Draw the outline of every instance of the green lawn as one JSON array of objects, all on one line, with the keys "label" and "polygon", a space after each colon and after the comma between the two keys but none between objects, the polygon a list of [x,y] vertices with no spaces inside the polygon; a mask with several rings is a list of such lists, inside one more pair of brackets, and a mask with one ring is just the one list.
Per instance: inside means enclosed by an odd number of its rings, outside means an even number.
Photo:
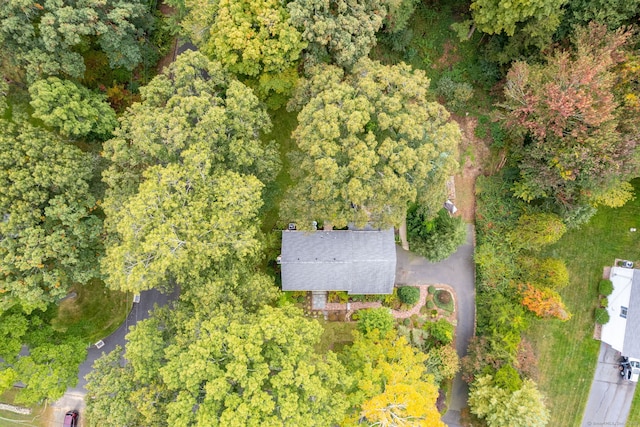
[{"label": "green lawn", "polygon": [[319,343],[315,347],[315,349],[318,353],[323,354],[330,350],[337,352],[341,351],[344,346],[349,345],[353,342],[352,332],[356,327],[356,322],[331,322],[322,320],[318,320],[321,325],[323,326],[324,330]]},{"label": "green lawn", "polygon": [[262,224],[262,231],[267,232],[275,228],[282,229],[284,224],[280,223],[279,218],[279,206],[286,191],[292,182],[291,178],[289,174],[290,164],[289,158],[287,154],[295,148],[295,143],[291,138],[291,133],[297,125],[297,112],[288,112],[284,107],[275,111],[269,111],[274,129],[262,138],[266,141],[275,141],[279,149],[282,166],[280,171],[275,180],[267,185],[264,192],[264,205],[261,212]]},{"label": "green lawn", "polygon": [[[552,416],[549,426],[579,426],[587,400],[596,365],[600,342],[592,339],[594,328],[593,311],[596,306],[597,284],[602,275],[603,267],[613,264],[615,258],[640,260],[640,233],[632,233],[628,229],[640,226],[640,197],[619,209],[601,208],[588,224],[579,229],[567,232],[561,240],[547,250],[546,254],[564,259],[570,272],[571,284],[560,292],[573,317],[568,322],[552,321],[534,321],[527,334],[534,344],[537,352],[540,373],[539,384],[546,397]],[[640,403],[636,398],[634,407],[635,419],[639,421]],[[640,195],[640,180],[634,180],[635,191]]]},{"label": "green lawn", "polygon": [[93,343],[107,336],[116,330],[123,322],[131,308],[132,300],[131,294],[108,290],[102,281],[93,280],[84,286],[76,286],[73,290],[79,295],[75,298],[66,300],[59,304],[57,316],[50,321],[54,329],[72,334],[80,337],[88,342]]},{"label": "green lawn", "polygon": [[637,392],[635,393],[627,423],[628,426],[636,426],[640,425],[640,393]]}]

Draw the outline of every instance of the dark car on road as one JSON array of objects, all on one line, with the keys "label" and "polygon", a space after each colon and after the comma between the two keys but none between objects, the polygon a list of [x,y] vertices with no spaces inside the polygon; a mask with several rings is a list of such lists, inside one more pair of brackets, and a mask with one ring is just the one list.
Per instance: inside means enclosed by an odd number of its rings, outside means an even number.
[{"label": "dark car on road", "polygon": [[79,414],[77,410],[71,410],[73,411],[68,411],[65,415],[63,425],[63,427],[77,427],[78,423]]}]

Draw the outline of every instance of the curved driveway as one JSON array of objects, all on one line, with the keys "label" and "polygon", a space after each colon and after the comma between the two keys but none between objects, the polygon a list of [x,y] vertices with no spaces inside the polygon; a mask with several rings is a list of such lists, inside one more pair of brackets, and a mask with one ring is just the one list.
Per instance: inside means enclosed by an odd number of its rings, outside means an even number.
[{"label": "curved driveway", "polygon": [[[474,243],[474,229],[473,225],[468,225],[466,244],[460,247],[457,252],[443,262],[433,263],[424,258],[403,249],[397,245],[397,262],[396,283],[409,285],[426,284],[448,284],[455,290],[458,310],[457,317],[456,340],[456,349],[459,357],[465,356],[467,352],[468,341],[474,335],[475,325],[475,266],[473,261]],[[468,390],[467,384],[461,380],[460,372],[454,380],[451,399],[448,411],[442,419],[450,427],[460,427],[460,411],[467,406]]]},{"label": "curved driveway", "polygon": [[84,409],[85,405],[84,398],[86,394],[85,386],[87,382],[84,377],[90,372],[93,364],[104,353],[108,353],[115,349],[117,345],[124,347],[126,342],[125,337],[128,332],[130,327],[142,320],[148,318],[150,313],[156,305],[161,306],[165,305],[170,301],[177,299],[179,292],[178,287],[170,294],[164,294],[154,289],[142,292],[140,295],[140,302],[134,304],[125,321],[116,331],[107,337],[103,338],[105,344],[100,350],[93,345],[89,347],[86,360],[79,366],[78,382],[76,386],[68,388],[64,396],[57,401],[51,404],[53,411],[53,420],[49,420],[49,425],[62,425],[62,423],[65,412],[71,409]]}]

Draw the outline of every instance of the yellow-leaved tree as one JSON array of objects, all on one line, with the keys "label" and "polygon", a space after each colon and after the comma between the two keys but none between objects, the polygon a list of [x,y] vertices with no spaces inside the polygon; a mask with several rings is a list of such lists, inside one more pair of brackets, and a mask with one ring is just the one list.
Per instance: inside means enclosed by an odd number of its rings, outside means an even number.
[{"label": "yellow-leaved tree", "polygon": [[428,374],[425,363],[427,355],[412,347],[403,336],[398,336],[395,330],[381,335],[377,329],[365,334],[355,333],[354,344],[343,353],[344,363],[354,377],[355,381],[349,393],[351,408],[342,424],[346,426],[354,426],[364,421],[371,425],[390,426],[425,426],[444,427],[435,404],[438,394],[438,389],[432,375]]}]

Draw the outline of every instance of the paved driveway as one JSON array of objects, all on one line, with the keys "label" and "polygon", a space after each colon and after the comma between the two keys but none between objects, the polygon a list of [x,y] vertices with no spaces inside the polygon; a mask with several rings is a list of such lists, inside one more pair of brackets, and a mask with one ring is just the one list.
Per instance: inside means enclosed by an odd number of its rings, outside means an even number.
[{"label": "paved driveway", "polygon": [[597,365],[590,391],[581,426],[587,427],[604,426],[625,426],[637,384],[625,380],[619,375],[618,362],[620,354],[605,343],[601,343]]},{"label": "paved driveway", "polygon": [[[397,265],[396,282],[400,284],[414,285],[419,284],[448,284],[455,290],[458,308],[456,336],[456,350],[460,357],[466,356],[469,339],[474,335],[475,325],[475,266],[473,261],[474,243],[474,227],[469,224],[467,232],[467,243],[459,248],[457,252],[447,259],[438,263],[433,263],[417,255],[397,247]],[[451,397],[450,408],[443,418],[449,427],[458,427],[460,423],[460,411],[467,406],[468,392],[468,386],[461,378],[459,373],[454,380]]]},{"label": "paved driveway", "polygon": [[93,364],[104,353],[108,353],[115,349],[117,345],[124,347],[126,342],[125,335],[129,332],[129,328],[138,322],[149,317],[149,312],[153,309],[155,305],[161,306],[166,305],[169,301],[177,299],[178,295],[178,290],[176,286],[176,290],[171,294],[164,294],[154,289],[142,292],[140,298],[140,302],[134,304],[125,321],[114,333],[103,339],[105,344],[101,349],[97,349],[93,344],[88,350],[88,354],[86,360],[80,365],[78,377],[78,384],[74,387],[70,387],[62,398],[50,405],[53,411],[49,420],[49,425],[54,426],[62,425],[64,414],[71,409],[78,409],[80,412],[80,420],[82,424],[82,413],[85,406],[84,398],[86,394],[85,386],[87,382],[84,377],[90,372]]}]

